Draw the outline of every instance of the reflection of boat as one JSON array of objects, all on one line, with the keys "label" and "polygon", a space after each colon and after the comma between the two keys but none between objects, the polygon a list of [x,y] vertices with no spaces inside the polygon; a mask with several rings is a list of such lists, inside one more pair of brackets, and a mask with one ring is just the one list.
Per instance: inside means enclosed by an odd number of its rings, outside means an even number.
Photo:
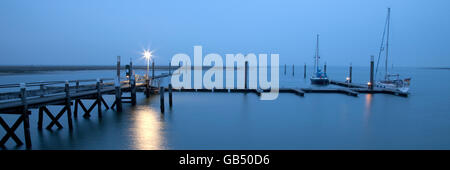
[{"label": "reflection of boat", "polygon": [[317,35],[317,42],[315,56],[314,71],[313,75],[310,79],[312,84],[325,85],[329,84],[329,80],[326,74],[327,73],[322,72],[320,68],[319,67],[319,35]]},{"label": "reflection of boat", "polygon": [[383,88],[398,90],[402,92],[408,92],[411,78],[401,79],[399,74],[389,74],[388,69],[389,44],[389,38],[390,16],[390,8],[388,8],[388,12],[384,29],[383,33],[382,40],[378,57],[377,66],[375,75],[378,75],[378,67],[380,60],[382,52],[385,48],[386,49],[385,54],[385,66],[384,79],[376,82],[376,87]]}]

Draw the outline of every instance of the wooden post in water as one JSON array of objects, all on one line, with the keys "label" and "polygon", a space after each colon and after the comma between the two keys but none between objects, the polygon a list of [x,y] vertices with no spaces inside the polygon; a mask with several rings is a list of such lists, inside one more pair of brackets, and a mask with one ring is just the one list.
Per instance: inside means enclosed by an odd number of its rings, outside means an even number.
[{"label": "wooden post in water", "polygon": [[72,120],[71,109],[71,105],[70,90],[69,81],[66,80],[65,83],[65,95],[66,93],[65,101],[65,105],[67,113],[68,124],[69,126],[69,130],[72,130],[73,129]]},{"label": "wooden post in water", "polygon": [[154,79],[155,75],[155,63],[156,62],[152,61],[152,81]]},{"label": "wooden post in water", "polygon": [[172,85],[170,84],[168,85],[169,97],[169,107],[172,108]]},{"label": "wooden post in water", "polygon": [[22,114],[23,118],[23,122],[24,134],[25,138],[26,148],[31,148],[31,140],[29,128],[30,128],[29,122],[28,107],[27,101],[26,98],[26,87],[25,83],[20,83],[20,88],[21,94],[20,92],[21,99],[23,106]]},{"label": "wooden post in water", "polygon": [[306,78],[306,62],[304,65],[304,78]]},{"label": "wooden post in water", "polygon": [[373,90],[374,84],[373,79],[374,79],[373,75],[374,76],[373,74],[374,70],[374,57],[372,54],[370,64],[370,79],[369,86],[370,90]]},{"label": "wooden post in water", "polygon": [[352,65],[350,62],[349,73],[349,81],[347,82],[352,83]]},{"label": "wooden post in water", "polygon": [[324,72],[326,75],[327,69],[327,65],[325,61],[324,66]]},{"label": "wooden post in water", "polygon": [[115,84],[115,98],[116,98],[115,100],[116,108],[118,112],[122,112],[122,106],[121,91],[120,86],[121,88],[120,81],[120,77],[116,77]]},{"label": "wooden post in water", "polygon": [[133,106],[136,105],[136,79],[132,65],[132,63],[130,60],[130,69],[131,71],[130,76],[130,80],[131,86],[130,84],[131,96],[131,103]]},{"label": "wooden post in water", "polygon": [[97,93],[97,98],[96,102],[98,110],[98,117],[101,118],[102,116],[102,110],[101,105],[102,107],[101,94],[101,88],[100,79],[97,79],[96,85]]},{"label": "wooden post in water", "polygon": [[164,88],[162,85],[160,88],[160,105],[161,113],[164,113]]},{"label": "wooden post in water", "polygon": [[294,67],[295,67],[293,63],[292,68],[292,76],[296,75],[295,74],[295,72]]},{"label": "wooden post in water", "polygon": [[[77,118],[78,112],[78,107],[80,99],[75,99],[74,106],[74,113],[73,111],[74,115],[73,113],[74,118]],[[76,80],[75,93],[78,93],[80,83],[79,80]]]},{"label": "wooden post in water", "polygon": [[286,63],[284,66],[284,75],[286,75]]},{"label": "wooden post in water", "polygon": [[119,56],[117,56],[117,60],[116,71],[116,76],[120,78],[120,63],[121,57]]},{"label": "wooden post in water", "polygon": [[122,101],[121,97],[122,95],[121,91],[120,74],[120,56],[117,56],[117,69],[116,67],[117,72],[115,82],[115,100],[116,108],[118,112],[122,112]]},{"label": "wooden post in water", "polygon": [[244,67],[245,71],[244,69],[245,77],[245,89],[248,89],[248,61],[245,61],[245,69]]},{"label": "wooden post in water", "polygon": [[147,74],[146,79],[145,83],[146,81],[145,85],[146,83],[145,92],[146,98],[149,98],[150,96],[150,81],[148,75]]}]

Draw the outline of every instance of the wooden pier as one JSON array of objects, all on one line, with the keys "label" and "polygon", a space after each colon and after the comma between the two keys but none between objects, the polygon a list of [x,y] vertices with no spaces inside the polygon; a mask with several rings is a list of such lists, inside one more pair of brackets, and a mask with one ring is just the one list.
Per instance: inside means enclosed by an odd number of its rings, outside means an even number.
[{"label": "wooden pier", "polygon": [[[152,76],[141,76],[134,75],[133,66],[131,62],[125,67],[127,70],[127,77],[120,77],[120,56],[116,66],[117,74],[114,78],[79,80],[35,82],[15,84],[8,84],[0,85],[0,88],[20,88],[20,91],[6,92],[0,93],[0,114],[18,115],[17,120],[10,127],[0,115],[0,124],[7,133],[0,139],[0,147],[4,145],[10,138],[18,145],[24,144],[15,133],[18,127],[23,123],[25,143],[27,148],[31,148],[30,129],[29,117],[32,113],[31,109],[38,109],[38,125],[37,127],[40,131],[43,127],[44,114],[52,120],[45,128],[51,130],[55,125],[58,129],[63,127],[59,120],[65,114],[67,117],[69,131],[73,129],[73,125],[72,118],[77,118],[79,112],[82,113],[84,118],[90,118],[92,112],[96,107],[98,116],[101,119],[103,109],[113,109],[121,113],[123,103],[129,103],[136,106],[136,92],[143,92],[147,98],[152,94],[160,94],[161,102],[161,113],[164,113],[164,92],[167,91],[169,96],[169,105],[172,109],[172,92],[208,92],[231,93],[253,93],[259,96],[265,92],[269,92],[271,89],[249,89],[247,84],[248,64],[245,64],[245,89],[173,89],[171,84],[166,87],[153,86],[154,81],[161,78],[172,76],[171,66],[169,64],[169,73],[155,75],[154,70],[154,63],[152,63]],[[330,84],[341,87],[328,88],[330,87],[318,88],[313,87],[307,88],[282,88],[278,89],[278,93],[291,93],[303,97],[307,93],[338,93],[357,97],[359,93],[378,93],[389,94],[407,97],[408,93],[383,88],[371,87],[367,85],[351,83],[351,77],[350,81],[344,82],[331,80]],[[104,99],[102,95],[114,95],[115,99],[113,103],[109,105]],[[55,115],[47,108],[52,105],[61,107]],[[89,107],[83,103],[88,100],[94,101]],[[128,96],[123,96],[124,91],[131,94]],[[304,67],[304,77],[306,77],[306,64]],[[350,78],[351,76],[351,65],[350,67]]]}]

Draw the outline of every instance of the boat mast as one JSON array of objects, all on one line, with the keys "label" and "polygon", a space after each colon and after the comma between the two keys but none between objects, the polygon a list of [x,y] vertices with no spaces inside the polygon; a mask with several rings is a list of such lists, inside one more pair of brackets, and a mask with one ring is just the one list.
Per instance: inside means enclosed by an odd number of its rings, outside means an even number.
[{"label": "boat mast", "polygon": [[388,78],[388,60],[389,44],[389,38],[390,16],[390,8],[388,8],[387,24],[387,29],[386,44],[386,53],[385,68],[385,80],[389,79]]}]

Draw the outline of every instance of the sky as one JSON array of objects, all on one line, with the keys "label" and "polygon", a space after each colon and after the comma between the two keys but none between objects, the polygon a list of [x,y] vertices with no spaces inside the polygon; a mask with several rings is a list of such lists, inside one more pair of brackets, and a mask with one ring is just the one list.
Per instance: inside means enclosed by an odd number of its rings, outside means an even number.
[{"label": "sky", "polygon": [[141,58],[143,49],[149,48],[154,51],[156,65],[167,65],[174,54],[187,53],[193,60],[193,46],[200,44],[203,48],[203,54],[218,53],[225,59],[225,54],[248,53],[280,54],[280,64],[312,65],[315,48],[316,34],[320,34],[320,52],[321,60],[329,65],[346,66],[351,63],[355,66],[367,66],[371,55],[378,55],[387,9],[391,7],[390,57],[389,61],[396,66],[429,67],[450,67],[450,50],[448,41],[450,41],[450,0],[365,0],[316,0],[306,1],[294,0],[290,1],[276,0],[202,0],[163,0],[159,1],[121,0],[39,0],[0,0],[0,65],[114,65],[119,54],[125,63],[131,59],[137,64],[145,65],[147,61]]}]

